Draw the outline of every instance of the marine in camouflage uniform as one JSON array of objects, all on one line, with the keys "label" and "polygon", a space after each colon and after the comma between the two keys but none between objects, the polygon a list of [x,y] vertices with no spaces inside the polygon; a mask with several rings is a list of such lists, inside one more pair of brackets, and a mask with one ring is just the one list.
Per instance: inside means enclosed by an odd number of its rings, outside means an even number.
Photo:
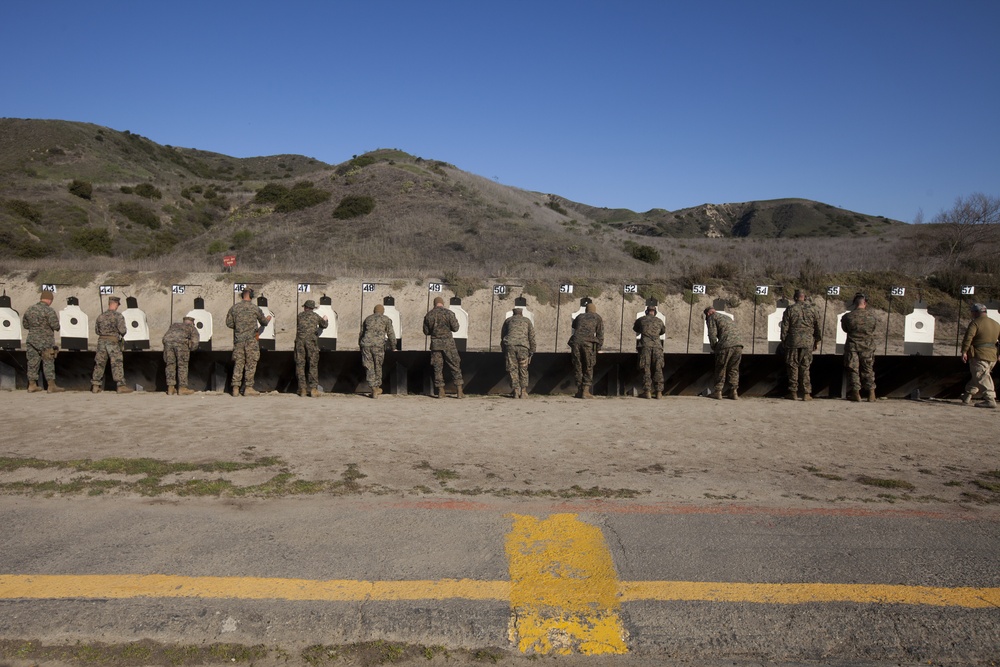
[{"label": "marine in camouflage uniform", "polygon": [[386,349],[396,349],[396,339],[392,321],[385,313],[384,305],[378,304],[374,308],[374,312],[363,321],[359,337],[359,344],[362,354],[362,364],[366,371],[366,378],[371,390],[371,398],[376,398],[382,393],[381,386],[383,374],[383,363]]},{"label": "marine in camouflage uniform", "polygon": [[[714,390],[711,398],[720,399],[725,396],[734,400],[738,399],[739,373],[739,368],[742,356],[743,345],[734,321],[726,316],[719,313],[713,308],[709,307],[704,310],[709,341],[714,353]],[[730,391],[725,391],[727,384]]]},{"label": "marine in camouflage uniform", "polygon": [[131,393],[132,389],[125,384],[123,364],[123,338],[127,331],[125,319],[117,310],[120,304],[120,298],[112,295],[108,300],[108,310],[104,311],[95,321],[95,332],[98,337],[95,365],[91,380],[93,393],[100,393],[103,388],[105,369],[109,362],[113,379],[116,383],[118,393]]},{"label": "marine in camouflage uniform", "polygon": [[314,312],[316,305],[314,300],[310,299],[303,304],[303,311],[298,314],[296,324],[296,333],[294,355],[300,397],[310,395],[314,397],[319,397],[318,385],[319,381],[319,371],[318,366],[320,355],[318,340],[318,331],[327,327],[329,323],[327,316],[321,316]]},{"label": "marine in camouflage uniform", "polygon": [[803,392],[803,400],[812,400],[810,369],[813,352],[817,347],[822,337],[818,313],[812,305],[806,303],[806,293],[801,290],[796,290],[794,297],[795,302],[785,310],[781,323],[781,341],[785,351],[785,359],[788,378],[788,393],[784,398],[796,401],[800,385]]},{"label": "marine in camouflage uniform", "polygon": [[603,320],[596,310],[596,305],[591,301],[585,308],[585,312],[578,315],[573,321],[572,327],[573,332],[568,342],[571,350],[575,376],[578,387],[577,396],[581,398],[594,398],[592,393],[593,373],[599,351],[603,345],[604,339]]},{"label": "marine in camouflage uniform", "polygon": [[463,383],[459,356],[452,333],[459,331],[460,326],[454,312],[444,307],[444,299],[437,296],[434,300],[434,306],[425,316],[423,323],[423,332],[425,336],[430,336],[431,364],[434,374],[435,397],[443,398],[445,394],[443,368],[446,363],[456,387],[458,398],[464,398]]},{"label": "marine in camouflage uniform", "polygon": [[524,316],[522,308],[514,308],[511,317],[504,321],[501,333],[501,346],[505,354],[506,368],[510,378],[514,398],[523,398],[527,395],[529,380],[529,366],[532,356],[536,350],[535,332],[531,320]]},{"label": "marine in camouflage uniform", "polygon": [[648,306],[644,315],[636,320],[633,325],[633,330],[639,337],[636,343],[638,355],[638,365],[643,377],[643,398],[651,398],[651,389],[655,390],[654,398],[659,399],[662,394],[664,384],[663,367],[664,363],[663,350],[660,336],[665,334],[665,324],[656,316],[657,312],[656,307]]},{"label": "marine in camouflage uniform", "polygon": [[968,406],[976,396],[982,399],[975,407],[997,409],[995,385],[991,374],[997,362],[1000,342],[1000,325],[987,315],[987,309],[984,304],[978,303],[971,306],[973,318],[967,328],[961,345],[963,362],[967,362],[970,373],[970,379],[962,396],[962,402]]},{"label": "marine in camouflage uniform", "polygon": [[229,309],[226,319],[226,326],[234,330],[232,390],[233,396],[239,396],[241,384],[245,381],[244,396],[255,396],[260,394],[253,387],[256,368],[260,355],[258,336],[259,328],[265,326],[271,320],[271,316],[264,316],[263,311],[251,301],[253,292],[249,289],[243,291],[240,300]]},{"label": "marine in camouflage uniform", "polygon": [[875,335],[878,324],[876,315],[872,310],[867,308],[867,297],[859,293],[854,296],[854,309],[841,317],[841,328],[847,335],[844,351],[844,364],[848,372],[849,388],[848,400],[860,403],[862,390],[866,392],[868,402],[876,401],[875,390],[874,358],[876,347]]},{"label": "marine in camouflage uniform", "polygon": [[172,323],[162,338],[164,362],[168,395],[180,394],[187,395],[196,393],[188,387],[188,373],[190,353],[198,348],[200,341],[200,335],[195,325],[195,317],[185,316],[181,323]]},{"label": "marine in camouflage uniform", "polygon": [[47,290],[41,293],[40,301],[27,309],[22,317],[22,327],[28,330],[26,341],[28,392],[37,392],[42,390],[38,384],[39,370],[41,366],[50,393],[65,391],[56,385],[55,359],[58,349],[55,344],[54,332],[60,329],[58,314],[50,307],[55,295]]}]

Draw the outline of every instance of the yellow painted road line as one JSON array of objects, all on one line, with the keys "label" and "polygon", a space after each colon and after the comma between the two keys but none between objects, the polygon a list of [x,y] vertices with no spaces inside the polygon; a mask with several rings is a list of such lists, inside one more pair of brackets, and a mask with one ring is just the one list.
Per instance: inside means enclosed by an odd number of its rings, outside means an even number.
[{"label": "yellow painted road line", "polygon": [[626,634],[620,615],[619,585],[610,553],[599,528],[580,521],[575,514],[555,514],[544,520],[532,516],[512,515],[513,525],[505,540],[510,574],[511,640],[522,653],[559,654],[579,653],[586,655],[627,653]]},{"label": "yellow painted road line", "polygon": [[769,604],[792,604],[846,602],[865,604],[896,604],[975,608],[1000,608],[1000,588],[941,587],[871,584],[823,584],[819,583],[775,584],[665,581],[636,581],[620,583],[621,601],[626,602],[644,600],[673,601],[743,602]]},{"label": "yellow painted road line", "polygon": [[474,600],[506,600],[509,596],[509,584],[504,581],[451,580],[401,581],[314,580],[242,577],[192,577],[165,575],[0,575],[0,599],[131,598],[143,597],[184,598],[276,599],[306,601],[387,601],[459,599]]}]

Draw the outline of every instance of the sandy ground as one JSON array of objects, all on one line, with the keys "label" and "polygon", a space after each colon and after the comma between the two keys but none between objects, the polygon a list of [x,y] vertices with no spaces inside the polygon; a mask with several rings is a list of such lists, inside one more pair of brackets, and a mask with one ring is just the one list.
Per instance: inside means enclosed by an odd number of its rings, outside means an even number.
[{"label": "sandy ground", "polygon": [[[273,280],[253,287],[266,298],[275,318],[276,349],[293,350],[297,304],[328,295],[338,316],[338,349],[357,349],[357,333],[362,321],[385,296],[392,296],[401,315],[403,350],[423,350],[425,341],[420,325],[429,305],[427,279],[374,277],[334,278],[323,284],[311,285],[309,293],[298,294],[295,280]],[[212,314],[215,328],[214,349],[231,349],[231,334],[225,326],[225,316],[233,301],[233,282],[239,275],[210,273],[202,274],[178,274],[167,279],[151,274],[137,274],[129,286],[114,288],[118,296],[134,296],[147,318],[152,349],[161,349],[161,339],[172,318],[177,321],[193,308],[194,297],[201,297]],[[461,302],[469,317],[468,350],[499,349],[501,324],[522,289],[512,286],[506,299],[493,298],[491,281],[487,286]],[[666,317],[667,338],[664,347],[666,353],[701,352],[704,334],[703,308],[713,304],[712,296],[702,296],[693,307],[674,294],[662,302],[660,310]],[[605,349],[609,351],[629,350],[633,344],[631,326],[645,306],[638,296],[624,302],[620,286],[606,286],[595,302],[605,322]],[[565,351],[570,332],[571,314],[581,307],[577,295],[565,295],[558,310],[555,303],[541,304],[531,295],[525,297],[535,321],[539,351]],[[736,307],[726,307],[734,315],[749,352],[751,347],[751,329],[756,331],[756,352],[767,351],[768,316],[776,311],[774,304],[759,304],[755,318],[753,301],[745,300]],[[99,296],[99,286],[113,278],[104,277],[85,287],[58,287],[53,307],[62,310],[69,296],[76,296],[83,311],[89,316],[90,349],[97,345],[92,325],[107,300]],[[12,298],[12,307],[21,314],[38,299],[39,286],[24,274],[0,276],[4,291]],[[823,352],[834,353],[837,316],[847,308],[842,301],[817,297],[815,303],[825,315]],[[937,355],[954,355],[957,331],[954,323],[939,323],[934,332]],[[904,317],[896,311],[889,321],[889,339],[882,345],[891,354],[902,354]],[[172,296],[171,284],[187,284],[184,295]],[[366,293],[362,304],[362,282],[375,283],[375,292]],[[440,294],[448,301],[453,295],[445,286]],[[884,338],[884,329],[880,328],[880,341]]]},{"label": "sandy ground", "polygon": [[[599,500],[628,506],[741,504],[774,507],[893,509],[1000,516],[1000,476],[995,439],[1000,413],[942,401],[883,400],[859,404],[827,399],[806,403],[767,399],[717,400],[675,396],[656,401],[631,398],[580,399],[540,396],[521,401],[498,397],[456,398],[329,396],[309,400],[282,393],[246,399],[208,393],[176,398],[158,394],[32,394],[0,391],[3,425],[0,456],[54,460],[148,457],[178,462],[242,461],[265,456],[279,456],[284,463],[266,469],[229,474],[201,473],[207,479],[223,477],[239,485],[257,484],[285,469],[301,480],[340,480],[351,465],[360,474],[358,493],[398,497],[402,500],[488,503]],[[18,481],[69,481],[82,475],[70,469],[18,469],[0,473],[0,484]],[[903,483],[887,489],[859,482],[862,475]]]}]

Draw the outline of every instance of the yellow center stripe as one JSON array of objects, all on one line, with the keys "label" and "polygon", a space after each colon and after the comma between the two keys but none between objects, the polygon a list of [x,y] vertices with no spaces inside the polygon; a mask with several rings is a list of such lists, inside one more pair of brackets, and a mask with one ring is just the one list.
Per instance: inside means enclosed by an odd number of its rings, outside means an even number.
[{"label": "yellow center stripe", "polygon": [[611,556],[599,528],[582,522],[574,514],[555,514],[544,520],[530,516],[512,515],[513,526],[505,541],[510,573],[511,640],[521,652],[592,655],[626,653],[626,633],[619,614],[618,583]]}]

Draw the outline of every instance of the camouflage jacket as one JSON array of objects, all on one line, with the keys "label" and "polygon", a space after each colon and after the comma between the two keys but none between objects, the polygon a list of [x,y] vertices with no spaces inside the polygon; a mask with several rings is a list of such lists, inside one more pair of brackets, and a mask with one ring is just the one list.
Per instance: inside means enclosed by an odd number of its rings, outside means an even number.
[{"label": "camouflage jacket", "polygon": [[799,301],[794,303],[785,310],[781,323],[781,341],[786,349],[806,348],[811,349],[822,339],[822,335],[819,318],[817,312],[813,306],[804,302]]},{"label": "camouflage jacket", "polygon": [[636,346],[643,348],[652,348],[662,350],[662,343],[660,339],[661,335],[665,334],[665,326],[661,320],[656,316],[647,314],[635,320],[633,327],[633,331],[640,336]]},{"label": "camouflage jacket", "polygon": [[734,321],[728,317],[717,312],[715,312],[708,318],[706,322],[709,341],[713,351],[720,351],[729,348],[743,346],[742,340],[740,336]]},{"label": "camouflage jacket", "polygon": [[431,337],[431,350],[445,349],[453,339],[453,332],[457,332],[460,327],[458,320],[453,311],[442,306],[433,308],[425,316],[423,324],[423,334]]},{"label": "camouflage jacket", "polygon": [[1000,324],[983,314],[973,319],[966,330],[962,345],[962,352],[972,358],[987,361],[997,361],[997,343],[1000,336]]},{"label": "camouflage jacket", "polygon": [[857,352],[874,353],[876,348],[876,331],[878,324],[878,318],[871,308],[858,308],[845,314],[841,319],[841,328],[847,335],[845,347]]},{"label": "camouflage jacket", "polygon": [[330,323],[314,311],[304,310],[297,315],[296,326],[296,341],[318,344],[318,329],[326,329]]},{"label": "camouflage jacket", "polygon": [[188,322],[172,323],[162,338],[162,343],[164,348],[171,346],[187,347],[191,351],[197,350],[200,340],[200,335],[195,325]]},{"label": "camouflage jacket", "polygon": [[392,349],[396,348],[396,339],[392,321],[389,317],[383,314],[370,314],[363,322],[361,331],[359,335],[359,347],[380,347],[384,345],[388,342],[388,347]]},{"label": "camouflage jacket", "polygon": [[534,354],[536,350],[536,344],[534,328],[530,320],[522,315],[513,315],[504,322],[501,333],[501,342],[504,347],[523,347],[528,349],[529,353]]},{"label": "camouflage jacket", "polygon": [[55,346],[54,332],[60,329],[59,319],[55,310],[45,303],[40,301],[27,309],[22,317],[22,327],[29,331],[25,342],[38,349]]},{"label": "camouflage jacket", "polygon": [[570,345],[581,343],[596,343],[599,348],[603,346],[604,341],[603,320],[599,314],[585,312],[578,315],[572,322],[573,333],[569,341]]},{"label": "camouflage jacket", "polygon": [[107,336],[121,339],[127,333],[127,329],[125,319],[122,314],[117,311],[107,310],[97,317],[95,324],[95,333],[99,336]]},{"label": "camouflage jacket", "polygon": [[242,343],[255,339],[259,327],[267,325],[267,320],[261,309],[250,301],[240,300],[229,309],[226,318],[226,326],[234,330],[234,343]]}]

